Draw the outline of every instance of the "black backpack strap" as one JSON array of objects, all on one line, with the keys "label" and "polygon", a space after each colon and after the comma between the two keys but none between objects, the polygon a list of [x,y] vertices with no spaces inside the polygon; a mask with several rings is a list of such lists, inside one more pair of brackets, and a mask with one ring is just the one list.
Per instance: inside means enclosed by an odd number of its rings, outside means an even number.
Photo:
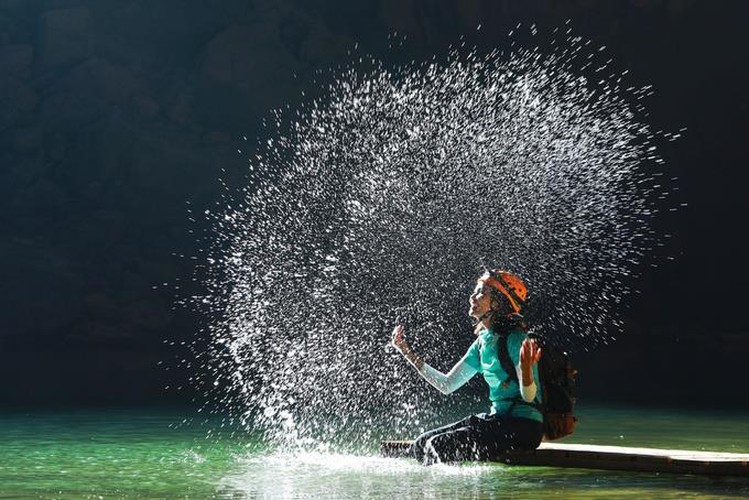
[{"label": "black backpack strap", "polygon": [[518,329],[522,330],[526,330],[522,315],[516,313],[509,316],[498,319],[495,323],[495,328],[498,333],[497,348],[498,356],[500,364],[508,377],[502,382],[507,383],[514,381],[519,383],[515,366],[512,361],[509,352],[509,336],[511,332]]},{"label": "black backpack strap", "polygon": [[500,363],[503,369],[506,372],[507,376],[503,383],[508,383],[512,381],[518,381],[516,368],[512,362],[509,352],[508,343],[508,333],[503,335],[499,336],[497,343],[497,350]]},{"label": "black backpack strap", "polygon": [[[517,377],[516,367],[512,362],[509,352],[509,348],[508,344],[509,338],[509,331],[508,333],[499,337],[497,343],[497,350],[500,363],[503,369],[507,373],[507,377],[504,381],[504,383],[508,383],[512,381],[517,381],[520,386],[520,382]],[[532,402],[527,402],[520,397],[508,399],[513,402],[508,410],[509,415],[517,404],[523,404],[535,407],[536,408],[543,413],[543,407],[537,399]]]},{"label": "black backpack strap", "polygon": [[[520,382],[517,376],[516,368],[511,359],[509,352],[509,348],[508,344],[509,340],[509,332],[504,333],[506,334],[500,336],[497,342],[497,350],[500,363],[507,376],[503,383],[508,384],[512,381],[516,381],[519,386]],[[506,413],[511,414],[517,404],[522,404],[526,402],[520,398],[516,397],[510,399],[512,402]]]}]

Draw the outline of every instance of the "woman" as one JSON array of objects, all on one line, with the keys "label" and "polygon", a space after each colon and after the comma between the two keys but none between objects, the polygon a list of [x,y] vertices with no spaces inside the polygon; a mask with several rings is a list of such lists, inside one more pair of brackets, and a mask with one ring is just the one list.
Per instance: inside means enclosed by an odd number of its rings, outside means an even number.
[{"label": "woman", "polygon": [[470,416],[458,422],[424,433],[416,439],[412,448],[415,457],[425,464],[476,459],[489,459],[512,449],[535,449],[541,443],[543,417],[536,404],[541,398],[537,363],[542,352],[533,339],[527,337],[520,313],[528,291],[518,277],[506,270],[485,271],[479,279],[470,300],[469,315],[476,320],[474,332],[477,338],[460,361],[445,375],[419,358],[404,339],[404,326],[398,325],[394,328],[392,343],[417,370],[424,379],[444,394],[449,394],[462,386],[477,373],[481,373],[489,386],[489,396],[492,403],[490,413]]}]

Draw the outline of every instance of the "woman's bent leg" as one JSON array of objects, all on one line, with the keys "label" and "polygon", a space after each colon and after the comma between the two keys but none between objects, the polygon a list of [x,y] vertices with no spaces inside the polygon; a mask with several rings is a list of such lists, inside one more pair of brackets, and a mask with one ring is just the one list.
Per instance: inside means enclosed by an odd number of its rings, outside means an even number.
[{"label": "woman's bent leg", "polygon": [[533,420],[492,415],[480,415],[464,421],[465,425],[455,427],[444,432],[432,434],[423,445],[423,454],[422,461],[426,464],[438,462],[452,462],[466,460],[489,460],[509,451],[524,449],[535,449],[540,443],[542,435],[542,424]]},{"label": "woman's bent leg", "polygon": [[479,448],[480,442],[472,428],[468,427],[464,427],[433,436],[427,440],[425,446],[423,463],[426,465],[443,462],[453,462],[477,459],[480,452]]},{"label": "woman's bent leg", "polygon": [[420,462],[424,462],[426,444],[429,439],[437,435],[450,432],[465,427],[470,426],[472,421],[473,421],[478,417],[474,416],[470,416],[457,422],[440,427],[426,432],[417,437],[412,446],[411,450],[414,457]]},{"label": "woman's bent leg", "polygon": [[543,423],[531,419],[511,417],[497,417],[495,424],[495,429],[489,437],[484,441],[483,445],[484,459],[491,460],[509,451],[518,450],[532,450],[537,448],[542,440],[543,432]]}]

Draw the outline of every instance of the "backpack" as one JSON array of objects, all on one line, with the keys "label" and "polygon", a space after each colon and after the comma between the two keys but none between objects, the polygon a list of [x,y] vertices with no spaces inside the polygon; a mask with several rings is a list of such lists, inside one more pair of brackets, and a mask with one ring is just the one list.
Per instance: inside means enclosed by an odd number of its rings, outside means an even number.
[{"label": "backpack", "polygon": [[[531,404],[540,410],[543,416],[543,426],[545,440],[555,440],[572,434],[578,419],[574,416],[575,396],[575,378],[577,371],[573,367],[567,353],[554,346],[539,335],[529,334],[528,337],[534,339],[542,350],[542,354],[539,363],[540,384],[544,402],[527,403],[519,397],[513,404]],[[499,359],[504,371],[508,374],[508,380],[517,380],[517,375],[509,354],[507,343],[508,336],[504,335],[504,342],[498,343],[498,349]]]}]

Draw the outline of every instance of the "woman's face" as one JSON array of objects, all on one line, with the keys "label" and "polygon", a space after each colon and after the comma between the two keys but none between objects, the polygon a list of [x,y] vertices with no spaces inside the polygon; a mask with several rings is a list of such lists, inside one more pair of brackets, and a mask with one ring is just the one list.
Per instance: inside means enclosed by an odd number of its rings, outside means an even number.
[{"label": "woman's face", "polygon": [[479,318],[491,309],[491,305],[492,299],[487,286],[480,282],[478,282],[472,294],[469,299],[469,315],[475,318]]}]

